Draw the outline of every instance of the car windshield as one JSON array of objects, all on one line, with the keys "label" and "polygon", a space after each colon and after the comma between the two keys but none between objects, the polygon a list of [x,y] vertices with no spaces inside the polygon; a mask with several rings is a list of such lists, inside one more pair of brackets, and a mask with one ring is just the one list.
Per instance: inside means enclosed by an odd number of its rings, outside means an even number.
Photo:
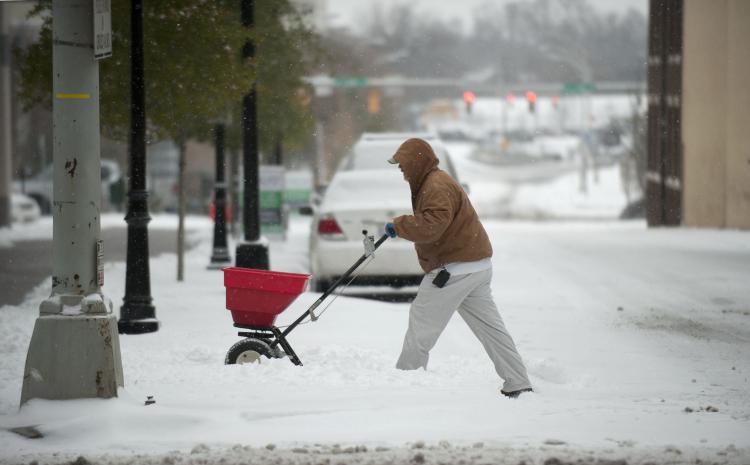
[{"label": "car windshield", "polygon": [[411,208],[410,202],[411,197],[408,184],[403,178],[399,170],[394,167],[390,169],[373,171],[344,171],[337,173],[326,191],[322,207],[325,211],[355,209],[360,209],[364,206],[376,206],[384,208],[395,209]]}]

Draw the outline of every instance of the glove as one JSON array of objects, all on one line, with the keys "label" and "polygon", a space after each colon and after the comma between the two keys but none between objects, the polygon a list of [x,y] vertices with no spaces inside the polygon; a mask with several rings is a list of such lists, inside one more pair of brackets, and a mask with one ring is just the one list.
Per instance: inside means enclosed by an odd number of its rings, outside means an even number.
[{"label": "glove", "polygon": [[397,234],[394,226],[393,223],[387,223],[385,226],[385,232],[390,238],[394,238],[397,237]]}]

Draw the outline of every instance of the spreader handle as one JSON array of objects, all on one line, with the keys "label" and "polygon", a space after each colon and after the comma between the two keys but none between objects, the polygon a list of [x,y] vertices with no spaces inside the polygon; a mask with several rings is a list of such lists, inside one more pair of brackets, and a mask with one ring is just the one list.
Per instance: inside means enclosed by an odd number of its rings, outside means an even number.
[{"label": "spreader handle", "polygon": [[[343,282],[369,257],[364,253],[353,265],[322,294],[320,298],[315,301],[303,314],[283,331],[282,335],[285,336],[305,319],[309,315],[313,315],[313,311]],[[390,237],[384,233],[374,245],[375,250]],[[313,319],[317,319],[315,316]]]}]

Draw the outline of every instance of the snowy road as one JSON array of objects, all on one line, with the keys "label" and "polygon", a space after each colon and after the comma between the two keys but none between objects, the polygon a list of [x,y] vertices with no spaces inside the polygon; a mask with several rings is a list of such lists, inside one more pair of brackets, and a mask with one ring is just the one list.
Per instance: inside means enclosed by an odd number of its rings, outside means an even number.
[{"label": "snowy road", "polygon": [[[152,262],[153,295],[162,328],[157,334],[121,337],[126,386],[117,400],[35,401],[17,411],[24,359],[39,302],[49,291],[41,287],[22,305],[0,311],[0,427],[37,425],[46,438],[33,441],[0,431],[0,463],[64,463],[80,455],[106,463],[145,463],[134,454],[149,454],[149,463],[246,463],[337,463],[499,462],[510,459],[540,464],[552,457],[591,464],[603,458],[635,463],[749,463],[750,452],[750,233],[677,229],[647,230],[642,223],[511,223],[485,222],[495,247],[493,291],[500,310],[527,363],[536,392],[513,402],[498,395],[499,382],[484,352],[459,317],[452,320],[433,352],[428,371],[402,372],[393,369],[405,328],[408,305],[339,297],[318,322],[297,328],[289,337],[306,366],[297,368],[286,360],[273,360],[258,366],[223,366],[226,349],[238,339],[225,306],[221,274],[204,270],[210,251],[210,224],[202,227],[204,242],[188,255],[186,283],[174,283],[174,256],[162,256]],[[307,271],[305,220],[293,222],[288,242],[271,244],[272,269],[283,271]],[[121,296],[123,264],[108,264],[105,294]],[[291,321],[318,297],[306,292],[282,316],[282,323]],[[146,395],[156,396],[156,405],[144,407]]]}]

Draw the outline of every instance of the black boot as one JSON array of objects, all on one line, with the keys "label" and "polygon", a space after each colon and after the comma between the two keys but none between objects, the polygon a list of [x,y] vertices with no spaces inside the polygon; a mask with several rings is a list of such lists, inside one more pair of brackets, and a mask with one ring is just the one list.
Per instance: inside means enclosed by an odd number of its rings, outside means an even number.
[{"label": "black boot", "polygon": [[526,389],[522,389],[508,392],[501,390],[501,394],[509,398],[515,399],[519,397],[521,393],[528,392],[533,392],[533,388],[524,388]]}]

